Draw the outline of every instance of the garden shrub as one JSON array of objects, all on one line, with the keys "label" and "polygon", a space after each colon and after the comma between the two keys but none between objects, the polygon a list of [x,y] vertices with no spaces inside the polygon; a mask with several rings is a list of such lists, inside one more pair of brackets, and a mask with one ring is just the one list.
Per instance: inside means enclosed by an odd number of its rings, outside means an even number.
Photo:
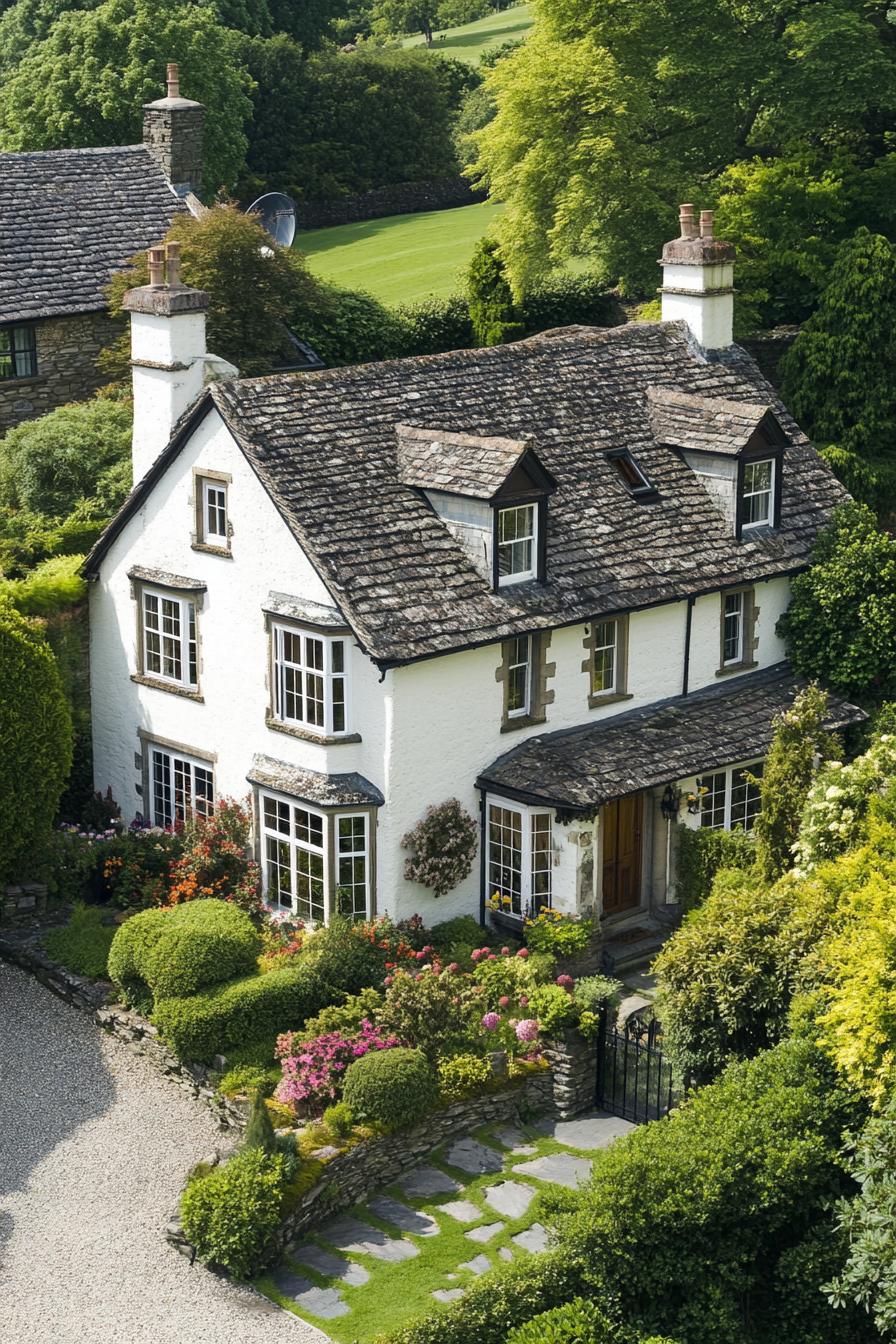
[{"label": "garden shrub", "polygon": [[795,853],[795,863],[800,870],[809,871],[823,860],[833,858],[856,845],[864,836],[866,818],[873,799],[882,795],[896,780],[896,737],[885,732],[875,739],[866,752],[848,764],[830,761],[818,775],[810,790],[804,807]]},{"label": "garden shrub", "polygon": [[183,851],[183,833],[165,831],[158,828],[132,828],[104,846],[102,870],[107,890],[115,904],[126,909],[138,909],[165,904],[168,896],[171,867]]},{"label": "garden shrub", "polygon": [[222,1267],[238,1278],[247,1279],[260,1269],[279,1225],[283,1201],[284,1167],[282,1156],[268,1154],[258,1147],[241,1151],[229,1161],[189,1181],[181,1200],[181,1214],[184,1232],[203,1260]]},{"label": "garden shrub", "polygon": [[260,949],[260,939],[247,914],[224,901],[200,900],[183,905],[144,911],[133,916],[123,924],[116,935],[109,957],[110,974],[130,1003],[146,1012],[162,1000],[195,994],[198,990],[255,970],[255,962]]},{"label": "garden shrub", "polygon": [[386,1000],[379,1017],[380,1025],[402,1040],[413,1042],[433,1063],[440,1057],[465,1052],[470,1048],[477,1033],[475,1024],[482,1010],[482,1002],[471,981],[448,967],[439,973],[431,971],[420,974],[420,978],[401,970],[393,972]]},{"label": "garden shrub", "polygon": [[286,1105],[317,1108],[325,1101],[335,1099],[341,1092],[346,1072],[352,1063],[372,1051],[388,1050],[400,1043],[396,1037],[387,1035],[365,1019],[357,1033],[347,1037],[338,1032],[329,1033],[312,1040],[297,1040],[291,1031],[278,1038],[276,1053],[282,1064],[283,1077],[276,1091],[276,1101]]},{"label": "garden shrub", "polygon": [[391,1130],[412,1125],[436,1104],[438,1094],[435,1074],[424,1053],[418,1049],[397,1047],[367,1054],[353,1062],[346,1071],[343,1093],[345,1102],[359,1118]]},{"label": "garden shrub", "polygon": [[[258,1063],[239,1063],[230,1067],[222,1076],[218,1084],[217,1091],[223,1096],[231,1097],[242,1094],[252,1095],[256,1094],[271,1095],[280,1079],[281,1071],[272,1063],[267,1065]],[[271,1049],[271,1060],[274,1051]]]},{"label": "garden shrub", "polygon": [[430,937],[433,944],[444,957],[458,946],[472,949],[481,945],[486,932],[473,916],[464,915],[444,921],[433,926],[430,931]]},{"label": "garden shrub", "polygon": [[604,327],[614,326],[625,320],[617,300],[608,290],[607,281],[596,275],[561,275],[533,286],[524,293],[519,304],[519,314],[526,335],[536,334],[543,331],[573,325]]},{"label": "garden shrub", "polygon": [[404,876],[409,881],[418,882],[432,890],[434,896],[438,897],[455,888],[471,871],[478,848],[478,824],[455,798],[444,803],[430,806],[416,826],[401,839],[401,846],[413,852],[405,861]]},{"label": "garden shrub", "polygon": [[320,980],[328,987],[329,993],[321,1006],[336,1002],[345,994],[354,995],[382,980],[385,957],[375,938],[370,936],[373,926],[356,925],[346,918],[334,916],[327,925],[315,931],[305,940],[301,960],[305,965],[313,967]]},{"label": "garden shrub", "polygon": [[576,1025],[579,1017],[578,1005],[572,993],[557,984],[538,985],[530,994],[526,1011],[538,1021],[541,1032],[550,1037],[555,1036]]},{"label": "garden shrub", "polygon": [[297,1039],[303,1041],[310,1041],[326,1034],[335,1033],[350,1035],[358,1032],[364,1019],[375,1021],[384,1004],[384,995],[373,987],[368,987],[353,995],[346,996],[342,1003],[331,1004],[306,1021]]},{"label": "garden shrub", "polygon": [[104,913],[101,908],[80,903],[75,906],[70,919],[66,925],[51,929],[43,939],[44,949],[53,960],[76,974],[98,979],[106,977],[108,955],[115,932],[115,926],[104,923]]},{"label": "garden shrub", "polygon": [[162,1036],[181,1059],[209,1063],[216,1054],[226,1054],[232,1049],[267,1040],[280,1031],[300,1028],[308,1017],[319,1010],[327,1000],[327,991],[311,967],[297,965],[263,975],[255,975],[205,990],[191,997],[164,1000],[155,1007],[154,1020]]},{"label": "garden shrub", "polygon": [[271,1155],[277,1151],[277,1139],[265,1099],[261,1092],[256,1092],[253,1101],[249,1120],[243,1140],[243,1149],[258,1149]]},{"label": "garden shrub", "polygon": [[250,858],[251,816],[248,808],[230,799],[218,800],[210,817],[195,815],[185,822],[182,833],[183,853],[171,866],[168,899],[173,905],[206,897],[220,897],[248,911],[257,911],[261,904],[261,884],[258,864]]},{"label": "garden shrub", "polygon": [[593,1302],[577,1297],[570,1302],[540,1314],[524,1324],[513,1329],[507,1337],[507,1344],[615,1344],[619,1337],[618,1332]]},{"label": "garden shrub", "polygon": [[851,1173],[859,1185],[859,1192],[850,1199],[841,1201],[837,1210],[838,1230],[848,1242],[848,1251],[827,1288],[831,1302],[840,1309],[854,1304],[870,1315],[880,1336],[891,1339],[896,1333],[896,1100],[891,1099],[883,1114],[872,1118],[860,1134],[850,1165]]},{"label": "garden shrub", "polygon": [[354,1124],[354,1114],[351,1107],[346,1102],[336,1102],[324,1110],[322,1118],[324,1124],[332,1136],[338,1140],[343,1140],[350,1135]]},{"label": "garden shrub", "polygon": [[[103,474],[123,463],[130,465],[132,409],[129,404],[103,398],[62,406],[44,415],[8,430],[0,445],[0,506],[10,509],[24,509],[51,519],[62,518],[70,514],[77,505],[95,495]],[[113,508],[124,499],[130,486],[126,484]]]},{"label": "garden shrub", "polygon": [[765,881],[773,881],[790,868],[806,798],[816,770],[816,764],[832,756],[834,742],[823,726],[829,709],[826,692],[813,685],[798,694],[791,707],[775,717],[773,738],[759,783],[760,809],[754,823],[757,868]]},{"label": "garden shrub", "polygon": [[585,952],[595,931],[594,920],[564,913],[546,906],[536,916],[525,921],[525,931],[526,945],[531,951],[566,958],[572,958]]},{"label": "garden shrub", "polygon": [[749,870],[756,861],[755,843],[751,834],[737,828],[730,831],[711,828],[692,828],[680,822],[677,828],[678,844],[675,884],[675,897],[684,912],[694,909],[709,896],[716,874],[722,869]]},{"label": "garden shrub", "polygon": [[23,578],[0,581],[0,591],[18,611],[27,616],[48,617],[82,602],[86,598],[87,586],[79,571],[84,557],[80,555],[65,555],[42,561],[30,574]]},{"label": "garden shrub", "polygon": [[402,323],[407,355],[431,354],[472,347],[474,343],[473,330],[468,304],[462,295],[458,294],[442,298],[433,297],[411,305],[399,307],[395,312]]},{"label": "garden shrub", "polygon": [[471,1054],[460,1054],[439,1061],[437,1067],[439,1091],[446,1100],[453,1101],[462,1099],[484,1088],[494,1078],[490,1060]]},{"label": "garden shrub", "polygon": [[477,244],[467,270],[467,296],[475,346],[492,346],[519,339],[524,333],[497,241],[484,236]]},{"label": "garden shrub", "polygon": [[572,993],[579,1011],[578,1029],[586,1036],[596,1035],[601,1014],[605,1008],[612,1021],[618,1009],[623,986],[620,982],[609,977],[595,975],[577,979]]},{"label": "garden shrub", "polygon": [[57,664],[46,641],[33,624],[13,610],[0,595],[0,883],[33,874],[50,835],[53,818],[72,762],[72,723]]},{"label": "garden shrub", "polygon": [[306,317],[300,323],[294,319],[291,325],[312,347],[329,367],[333,367],[400,357],[406,353],[407,336],[404,325],[399,315],[365,292],[348,290],[332,285],[321,285],[324,304],[318,313]]}]

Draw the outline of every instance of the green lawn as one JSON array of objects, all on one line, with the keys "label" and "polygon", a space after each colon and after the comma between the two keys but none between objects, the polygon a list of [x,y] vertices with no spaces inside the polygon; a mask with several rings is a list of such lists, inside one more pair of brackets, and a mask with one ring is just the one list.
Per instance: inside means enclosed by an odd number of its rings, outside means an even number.
[{"label": "green lawn", "polygon": [[[489,15],[468,25],[435,33],[432,49],[476,65],[483,53],[510,40],[524,37],[534,22],[531,4],[521,4],[510,9]],[[424,40],[422,35],[417,35],[404,40],[403,45],[407,47],[421,45]]]},{"label": "green lawn", "polygon": [[322,278],[351,289],[364,290],[388,305],[412,303],[431,295],[446,296],[463,288],[463,273],[470,260],[476,243],[488,230],[502,208],[500,204],[488,202],[453,209],[390,217],[299,233],[294,245],[307,255],[310,269]]}]

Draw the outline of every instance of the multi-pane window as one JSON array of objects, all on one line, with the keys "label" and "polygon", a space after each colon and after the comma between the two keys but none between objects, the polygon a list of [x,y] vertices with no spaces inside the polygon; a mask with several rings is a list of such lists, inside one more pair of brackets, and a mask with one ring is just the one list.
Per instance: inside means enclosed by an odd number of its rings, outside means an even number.
[{"label": "multi-pane window", "polygon": [[154,825],[169,828],[194,816],[210,816],[214,809],[214,790],[213,771],[209,764],[152,745],[150,752],[151,818]]},{"label": "multi-pane window", "polygon": [[[264,793],[261,798],[261,823],[264,891],[268,905],[291,912],[309,923],[324,923],[336,910],[353,918],[365,918],[370,911],[370,853],[367,814],[326,816],[298,803]],[[328,843],[335,855],[335,874],[328,873]]]},{"label": "multi-pane window", "polygon": [[618,688],[618,642],[619,624],[616,619],[596,622],[594,628],[591,673],[591,686],[592,694],[607,694],[615,692]]},{"label": "multi-pane window", "polygon": [[724,595],[722,643],[722,666],[738,664],[744,661],[744,626],[746,592],[741,591]]},{"label": "multi-pane window", "polygon": [[747,776],[761,777],[763,769],[762,761],[754,764],[718,772],[702,777],[700,781],[701,789],[706,791],[701,793],[701,825],[705,828],[730,830],[738,827],[746,831],[751,830],[760,809],[760,797],[758,785],[749,781]]},{"label": "multi-pane window", "polygon": [[498,579],[499,585],[523,581],[535,577],[537,564],[536,544],[537,512],[535,504],[503,508],[498,511],[497,531]]},{"label": "multi-pane window", "polygon": [[37,375],[37,362],[35,332],[33,327],[25,326],[0,328],[0,380],[30,377]]},{"label": "multi-pane window", "polygon": [[530,636],[520,636],[509,641],[507,672],[507,718],[514,718],[526,716],[530,713],[531,705],[532,657],[532,640]]},{"label": "multi-pane window", "polygon": [[320,736],[340,735],[347,731],[347,684],[346,643],[344,639],[313,635],[288,626],[275,625],[273,629],[274,647],[274,716],[283,723],[303,726]]},{"label": "multi-pane window", "polygon": [[741,530],[774,523],[774,483],[775,463],[772,459],[744,463],[741,502]]},{"label": "multi-pane window", "polygon": [[487,874],[489,897],[496,895],[509,901],[508,912],[521,916],[551,903],[551,813],[530,811],[502,803],[490,802],[489,807]]},{"label": "multi-pane window", "polygon": [[208,544],[224,547],[228,547],[227,501],[226,487],[224,483],[213,480],[202,480],[202,531],[201,540]]},{"label": "multi-pane window", "polygon": [[144,589],[142,593],[143,641],[143,673],[188,688],[194,688],[198,685],[196,620],[195,603],[190,600],[152,589]]}]

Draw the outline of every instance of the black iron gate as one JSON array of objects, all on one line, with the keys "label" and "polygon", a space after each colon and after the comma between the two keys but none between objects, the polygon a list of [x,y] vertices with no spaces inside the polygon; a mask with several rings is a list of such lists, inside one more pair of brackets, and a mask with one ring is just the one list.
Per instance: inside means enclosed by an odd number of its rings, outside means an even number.
[{"label": "black iron gate", "polygon": [[597,1045],[597,1080],[596,1103],[599,1108],[635,1123],[642,1123],[664,1117],[681,1097],[682,1091],[676,1084],[671,1064],[663,1053],[661,1025],[655,1018],[647,1019],[638,1014],[629,1017],[621,1028],[609,1018],[606,1009],[602,1015]]}]

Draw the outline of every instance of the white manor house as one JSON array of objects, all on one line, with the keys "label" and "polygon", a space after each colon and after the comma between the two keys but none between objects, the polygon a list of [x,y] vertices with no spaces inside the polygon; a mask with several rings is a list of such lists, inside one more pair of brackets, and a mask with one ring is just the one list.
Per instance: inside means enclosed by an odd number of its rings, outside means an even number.
[{"label": "white manor house", "polygon": [[[206,294],[180,285],[177,251],[152,250],[151,285],[131,291],[135,489],[88,558],[95,777],[131,813],[163,827],[221,797],[251,798],[267,902],[318,922],[337,909],[438,921],[460,913],[480,914],[493,891],[507,897],[516,916],[545,903],[619,922],[661,915],[674,897],[676,824],[750,828],[759,800],[744,771],[759,772],[776,716],[798,690],[775,625],[788,605],[791,576],[806,567],[815,537],[844,493],[747,354],[732,342],[733,248],[712,236],[712,217],[683,206],[681,236],[663,250],[663,321],[604,329],[572,327],[501,347],[247,380],[205,350]],[[430,806],[453,798],[480,820],[480,856],[465,881],[441,899],[404,877],[402,839]],[[856,717],[852,708],[832,699],[832,727]]]}]

